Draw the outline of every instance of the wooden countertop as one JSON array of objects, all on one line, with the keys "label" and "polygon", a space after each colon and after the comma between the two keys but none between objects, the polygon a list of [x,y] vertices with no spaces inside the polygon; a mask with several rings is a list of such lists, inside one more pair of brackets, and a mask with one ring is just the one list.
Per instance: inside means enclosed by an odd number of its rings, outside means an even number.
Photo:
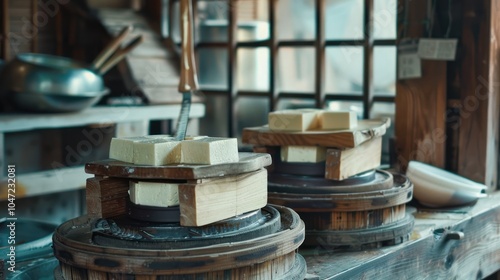
[{"label": "wooden countertop", "polygon": [[470,206],[450,209],[426,209],[420,208],[413,213],[415,220],[415,228],[409,241],[399,245],[367,250],[359,252],[346,252],[329,250],[324,246],[300,250],[300,254],[305,257],[311,279],[481,279],[500,270],[500,192],[496,192]]}]

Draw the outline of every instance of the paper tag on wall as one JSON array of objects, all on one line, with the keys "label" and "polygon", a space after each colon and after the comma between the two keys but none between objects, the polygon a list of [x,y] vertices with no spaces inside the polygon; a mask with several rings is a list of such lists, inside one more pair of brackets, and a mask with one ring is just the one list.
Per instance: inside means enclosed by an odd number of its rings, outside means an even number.
[{"label": "paper tag on wall", "polygon": [[422,76],[421,67],[421,60],[419,56],[417,51],[418,47],[418,40],[405,39],[400,42],[398,46],[398,79],[406,79],[419,78]]},{"label": "paper tag on wall", "polygon": [[437,39],[423,38],[419,40],[418,49],[418,53],[420,58],[424,59],[435,60],[455,60],[457,44],[458,40],[456,39]]}]

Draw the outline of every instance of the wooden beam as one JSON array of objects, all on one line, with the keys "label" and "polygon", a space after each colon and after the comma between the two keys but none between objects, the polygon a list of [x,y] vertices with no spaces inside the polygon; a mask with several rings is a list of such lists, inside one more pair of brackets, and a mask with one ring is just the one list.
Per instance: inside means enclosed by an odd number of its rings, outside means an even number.
[{"label": "wooden beam", "polygon": [[9,44],[10,42],[9,41],[10,19],[8,11],[9,7],[9,1],[5,0],[3,1],[2,12],[2,16],[3,20],[2,25],[2,55],[3,59],[8,59],[10,54]]},{"label": "wooden beam", "polygon": [[[446,61],[440,61],[422,60],[422,78],[398,80],[396,98],[395,131],[396,149],[398,157],[398,168],[404,173],[410,160],[418,160],[439,167],[443,168],[445,164],[445,138],[446,84],[447,80]],[[424,37],[424,21],[427,17],[426,1],[410,1],[398,0],[398,6],[405,8],[397,15],[402,18],[406,12],[409,18],[399,21],[398,30],[406,28],[406,37],[417,38]],[[400,33],[398,40],[403,39]]]},{"label": "wooden beam", "polygon": [[500,24],[497,19],[500,14],[500,2],[491,0],[484,0],[480,1],[466,0],[463,4],[463,18],[461,40],[462,45],[461,49],[462,53],[458,62],[460,81],[460,96],[461,106],[458,127],[459,131],[458,160],[458,173],[470,179],[488,185],[491,189],[496,188],[497,180],[498,136],[499,127],[500,59],[498,38],[500,38]]}]

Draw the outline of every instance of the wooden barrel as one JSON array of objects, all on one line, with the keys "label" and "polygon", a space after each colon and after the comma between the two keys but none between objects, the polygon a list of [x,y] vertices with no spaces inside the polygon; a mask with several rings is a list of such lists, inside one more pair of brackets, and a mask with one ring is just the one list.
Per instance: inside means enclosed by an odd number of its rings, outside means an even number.
[{"label": "wooden barrel", "polygon": [[271,234],[239,241],[214,244],[207,243],[204,247],[197,243],[194,247],[168,249],[158,243],[158,248],[142,249],[140,242],[121,247],[100,245],[93,242],[92,233],[96,220],[87,216],[80,217],[69,221],[61,225],[56,231],[53,238],[54,255],[59,261],[59,265],[54,274],[56,279],[142,279],[304,279],[306,272],[306,265],[304,260],[296,251],[304,240],[304,224],[293,210],[285,207],[275,206],[266,206],[276,209],[279,214],[281,225],[277,231]]},{"label": "wooden barrel", "polygon": [[300,193],[297,186],[290,186],[290,192],[286,192],[286,187],[282,185],[277,187],[270,180],[269,202],[275,204],[292,208],[298,213],[306,225],[306,237],[303,246],[315,246],[319,245],[330,248],[338,248],[359,249],[400,243],[407,240],[413,227],[413,217],[407,213],[406,204],[412,199],[413,185],[405,176],[398,174],[390,174],[384,171],[376,171],[390,179],[390,188],[387,187],[387,180],[382,180],[384,184],[375,181],[375,189],[371,188],[369,183],[353,185],[353,192],[344,192],[349,190],[349,186],[340,186],[341,192],[335,192],[336,186],[329,187],[307,186],[302,187]]}]

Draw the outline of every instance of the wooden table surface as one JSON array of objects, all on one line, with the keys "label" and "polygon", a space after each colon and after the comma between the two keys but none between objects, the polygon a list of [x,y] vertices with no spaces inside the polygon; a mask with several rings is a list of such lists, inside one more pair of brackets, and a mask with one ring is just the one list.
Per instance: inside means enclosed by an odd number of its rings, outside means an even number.
[{"label": "wooden table surface", "polygon": [[315,248],[301,249],[300,254],[306,258],[310,279],[482,279],[500,270],[500,192],[496,192],[486,197],[481,199],[474,205],[450,209],[431,209],[417,208],[413,214],[415,218],[415,228],[409,241],[399,245],[367,250],[358,252],[350,252],[329,250],[327,245]]}]

